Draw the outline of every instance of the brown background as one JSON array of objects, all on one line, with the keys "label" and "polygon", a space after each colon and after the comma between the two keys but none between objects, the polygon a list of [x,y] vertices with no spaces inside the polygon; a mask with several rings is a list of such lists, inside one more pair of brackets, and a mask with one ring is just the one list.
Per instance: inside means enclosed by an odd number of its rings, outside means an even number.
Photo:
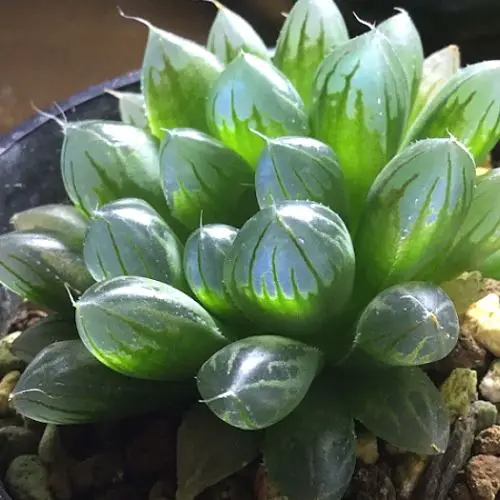
[{"label": "brown background", "polygon": [[[143,25],[121,18],[117,10],[117,4],[129,15],[140,16],[169,31],[204,42],[216,11],[215,6],[204,0],[0,0],[0,135],[35,113],[31,103],[40,108],[45,108],[93,85],[140,67],[147,31]],[[352,15],[353,10],[369,22],[379,22],[394,13],[394,4],[408,9],[421,33],[427,53],[450,43],[459,43],[465,63],[500,57],[500,0],[335,0],[343,12],[352,36],[360,31],[360,25]],[[257,29],[267,43],[273,44],[283,20],[282,13],[290,10],[294,0],[223,0],[224,4],[246,17]]]},{"label": "brown background", "polygon": [[[144,17],[164,29],[204,42],[216,10],[214,6],[204,0],[0,0],[0,135],[34,113],[31,102],[41,109],[50,106],[54,101],[63,100],[80,90],[136,68],[140,67],[147,31],[143,26],[120,17],[117,11],[118,4],[126,14]],[[279,22],[280,13],[291,5],[291,0],[253,0],[250,15],[264,17],[272,23]],[[245,2],[234,1],[234,8],[244,7]]]}]

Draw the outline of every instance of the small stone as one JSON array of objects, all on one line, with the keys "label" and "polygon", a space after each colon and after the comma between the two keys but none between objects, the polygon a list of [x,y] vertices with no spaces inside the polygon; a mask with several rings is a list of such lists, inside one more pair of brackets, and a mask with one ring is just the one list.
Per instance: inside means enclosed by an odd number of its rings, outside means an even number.
[{"label": "small stone", "polygon": [[483,281],[483,286],[485,293],[485,295],[492,293],[496,294],[500,296],[500,281],[489,278],[485,278]]},{"label": "small stone", "polygon": [[476,176],[481,176],[487,174],[491,169],[482,166],[478,166],[477,168],[476,166]]},{"label": "small stone", "polygon": [[124,474],[123,469],[123,462],[122,458],[118,453],[106,452],[93,456],[83,461],[76,464],[73,468],[71,472],[72,483],[75,489],[79,492],[85,492],[92,489],[98,488],[120,482],[123,478]]},{"label": "small stone", "polygon": [[364,464],[369,465],[373,464],[377,461],[379,456],[378,447],[378,442],[376,436],[370,433],[364,433],[358,437],[356,443],[356,457],[364,463]]},{"label": "small stone", "polygon": [[0,381],[0,416],[2,417],[6,416],[9,412],[9,399],[10,395],[18,381],[21,375],[20,371],[11,371],[4,376]]},{"label": "small stone", "polygon": [[467,483],[473,496],[474,500],[495,500],[496,496],[500,490],[500,457],[496,457],[488,455],[477,455],[470,460],[466,468],[466,473]]},{"label": "small stone", "polygon": [[479,390],[482,396],[486,399],[492,403],[500,403],[500,360],[495,360],[490,366],[488,371],[482,380],[479,386]]},{"label": "small stone", "polygon": [[479,271],[471,271],[469,272],[465,272],[452,280],[441,284],[440,286],[452,300],[458,315],[465,313],[472,304],[487,295],[484,289],[484,283],[485,281],[482,275]]},{"label": "small stone", "polygon": [[391,472],[389,468],[386,464],[376,464],[371,466],[362,467],[355,472],[347,493],[345,498],[349,500],[396,500],[397,496],[396,490],[391,479]]},{"label": "small stone", "polygon": [[461,322],[461,328],[457,344],[449,355],[442,359],[432,364],[432,368],[439,373],[447,375],[455,368],[466,368],[475,370],[482,374],[486,371],[488,360],[488,351],[476,341],[472,335],[472,327],[470,322],[463,319]]},{"label": "small stone", "polygon": [[17,426],[7,426],[0,429],[0,475],[4,474],[12,460],[21,455],[31,455],[36,453],[38,442],[36,435],[31,431],[25,428]]},{"label": "small stone", "polygon": [[493,455],[500,456],[500,425],[494,425],[480,432],[476,438],[474,444],[474,453],[477,455]]},{"label": "small stone", "polygon": [[56,425],[48,424],[45,428],[38,447],[38,454],[43,463],[48,465],[53,463],[60,459],[63,454],[58,428]]},{"label": "small stone", "polygon": [[1,342],[3,343],[10,349],[15,340],[20,336],[22,332],[20,331],[15,331],[13,332],[8,334],[4,337],[2,338]]},{"label": "small stone", "polygon": [[23,331],[29,327],[37,323],[41,319],[47,316],[47,312],[39,309],[34,303],[27,301],[23,301],[17,309],[11,320],[9,327],[9,332],[19,331]]},{"label": "small stone", "polygon": [[8,344],[4,341],[0,341],[0,377],[3,377],[10,372],[17,371],[21,371],[25,368],[25,363],[21,360],[14,356],[11,352]]},{"label": "small stone", "polygon": [[453,421],[459,417],[463,417],[469,414],[472,403],[477,400],[477,374],[474,370],[461,368],[455,368],[442,385],[441,390],[445,403],[450,413],[450,416]]},{"label": "small stone", "polygon": [[6,488],[15,500],[55,500],[50,490],[47,470],[37,455],[22,455],[15,458],[10,465],[7,471],[5,478]]},{"label": "small stone", "polygon": [[465,481],[462,480],[455,483],[450,491],[449,495],[451,500],[474,500],[472,495]]},{"label": "small stone", "polygon": [[428,462],[428,458],[413,454],[406,454],[403,459],[396,467],[394,474],[394,483],[398,491],[398,498],[402,500],[408,500],[411,498],[420,477],[425,469]]},{"label": "small stone", "polygon": [[476,419],[476,434],[487,428],[495,424],[498,416],[498,411],[495,405],[491,402],[482,400],[477,400],[473,405],[473,409]]},{"label": "small stone", "polygon": [[474,324],[475,328],[473,334],[475,339],[496,357],[500,357],[500,297],[494,293],[490,294],[471,305],[465,314],[467,318]]}]

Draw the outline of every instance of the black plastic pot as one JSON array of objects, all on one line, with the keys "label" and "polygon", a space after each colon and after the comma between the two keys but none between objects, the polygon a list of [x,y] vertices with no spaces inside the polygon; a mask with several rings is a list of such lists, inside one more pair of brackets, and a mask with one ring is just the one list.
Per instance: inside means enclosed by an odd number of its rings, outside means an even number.
[{"label": "black plastic pot", "polygon": [[[16,212],[42,204],[62,202],[67,199],[60,174],[59,157],[63,138],[60,126],[53,120],[39,114],[14,129],[6,136],[0,138],[0,235],[10,229],[9,219]],[[85,119],[120,119],[116,98],[106,93],[106,89],[129,91],[139,91],[139,72],[135,71],[90,88],[47,110],[46,113],[60,118],[64,116],[70,121]],[[17,298],[0,286],[0,333],[2,333],[18,303]],[[0,481],[0,500],[12,500],[9,496]]]},{"label": "black plastic pot", "polygon": [[[9,221],[14,213],[42,204],[62,202],[67,200],[60,173],[59,158],[63,137],[60,126],[53,120],[39,114],[10,132],[7,136],[0,138],[0,235],[10,229]],[[119,119],[117,99],[104,91],[108,89],[131,91],[139,91],[139,71],[134,71],[88,89],[44,112],[63,119],[63,114],[70,121],[85,119]]]}]

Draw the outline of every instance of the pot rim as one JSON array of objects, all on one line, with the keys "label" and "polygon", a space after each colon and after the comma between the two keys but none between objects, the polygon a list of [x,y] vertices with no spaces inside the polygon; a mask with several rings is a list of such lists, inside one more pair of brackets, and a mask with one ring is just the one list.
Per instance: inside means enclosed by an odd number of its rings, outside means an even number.
[{"label": "pot rim", "polygon": [[[41,111],[56,118],[71,109],[99,97],[108,89],[116,90],[130,85],[136,83],[140,80],[140,70],[134,70],[90,87],[73,95],[67,99],[56,103],[52,106]],[[5,135],[0,138],[0,156],[11,148],[15,144],[33,132],[52,118],[38,113],[18,124]]]}]

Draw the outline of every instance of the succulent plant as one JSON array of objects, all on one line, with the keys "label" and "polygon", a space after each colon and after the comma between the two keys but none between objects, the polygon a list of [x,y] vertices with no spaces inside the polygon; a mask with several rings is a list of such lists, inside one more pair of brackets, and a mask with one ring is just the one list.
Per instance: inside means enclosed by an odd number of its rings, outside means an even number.
[{"label": "succulent plant", "polygon": [[205,47],[145,23],[149,33],[142,71],[141,94],[114,94],[121,102],[121,122],[93,120],[65,124],[60,168],[71,204],[36,207],[13,217],[14,230],[0,237],[0,281],[16,293],[53,312],[39,327],[26,330],[32,349],[19,337],[18,348],[29,362],[11,398],[19,413],[37,421],[67,424],[118,418],[169,404],[194,403],[197,399],[222,421],[227,432],[237,429],[256,441],[271,478],[290,500],[342,498],[355,465],[355,421],[391,444],[419,454],[441,453],[447,446],[450,421],[438,389],[425,373],[425,366],[450,354],[458,339],[459,323],[454,304],[440,286],[466,271],[479,269],[492,276],[500,274],[500,176],[494,171],[476,179],[476,168],[500,139],[500,60],[459,67],[456,48],[447,48],[425,59],[419,34],[408,12],[402,11],[351,39],[339,10],[331,0],[298,0],[285,20],[274,54],[246,21],[215,1],[218,12]]}]

